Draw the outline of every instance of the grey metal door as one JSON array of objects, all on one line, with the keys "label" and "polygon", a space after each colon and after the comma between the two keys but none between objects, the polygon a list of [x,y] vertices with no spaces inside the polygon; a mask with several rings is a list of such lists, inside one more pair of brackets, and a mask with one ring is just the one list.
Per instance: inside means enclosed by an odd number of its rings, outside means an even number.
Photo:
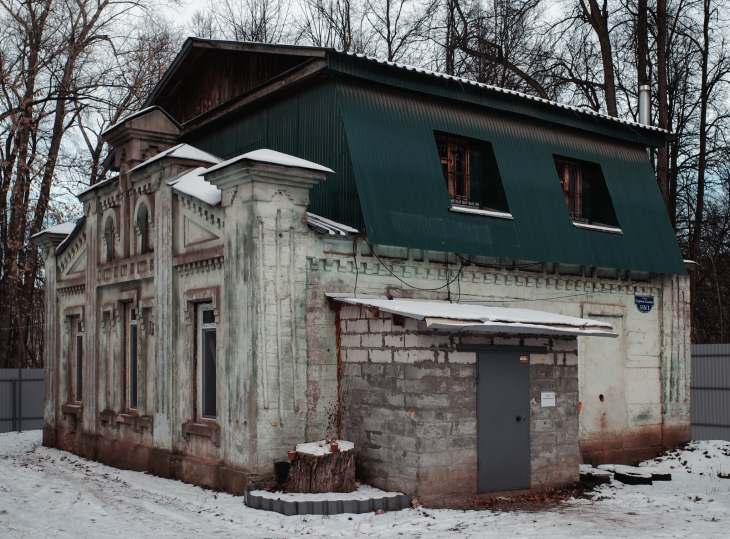
[{"label": "grey metal door", "polygon": [[530,488],[530,384],[529,355],[512,352],[505,353],[478,353],[477,405],[478,491],[483,492]]}]

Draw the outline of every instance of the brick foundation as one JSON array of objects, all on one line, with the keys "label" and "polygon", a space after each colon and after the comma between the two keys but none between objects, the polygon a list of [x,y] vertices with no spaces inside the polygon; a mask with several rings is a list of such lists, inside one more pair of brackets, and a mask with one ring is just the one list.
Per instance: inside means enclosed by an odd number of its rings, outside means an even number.
[{"label": "brick foundation", "polygon": [[[180,481],[219,491],[223,491],[237,495],[243,495],[246,486],[251,482],[262,480],[272,480],[274,476],[268,477],[253,477],[247,472],[227,467],[221,462],[202,459],[187,455],[178,454],[137,444],[117,441],[107,438],[80,433],[71,436],[63,429],[43,428],[43,445],[71,452],[83,458],[99,462],[116,468],[149,473],[156,476]],[[64,444],[64,440],[68,441],[73,440],[73,445]]]}]

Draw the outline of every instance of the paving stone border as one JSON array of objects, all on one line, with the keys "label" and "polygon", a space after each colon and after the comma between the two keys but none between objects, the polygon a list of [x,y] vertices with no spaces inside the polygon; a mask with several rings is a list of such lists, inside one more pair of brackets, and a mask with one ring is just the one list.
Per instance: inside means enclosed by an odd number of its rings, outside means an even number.
[{"label": "paving stone border", "polygon": [[330,515],[348,513],[356,514],[373,512],[378,510],[391,511],[399,510],[410,507],[412,494],[400,494],[395,496],[372,498],[365,500],[345,500],[299,501],[278,500],[251,494],[252,491],[266,487],[267,483],[256,483],[245,486],[245,502],[248,507],[275,512],[285,515]]}]

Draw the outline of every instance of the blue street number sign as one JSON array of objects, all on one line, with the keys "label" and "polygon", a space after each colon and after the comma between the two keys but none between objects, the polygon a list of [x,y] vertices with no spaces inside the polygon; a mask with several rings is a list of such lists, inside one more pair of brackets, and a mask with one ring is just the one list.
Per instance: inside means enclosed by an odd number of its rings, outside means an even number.
[{"label": "blue street number sign", "polygon": [[638,310],[643,313],[647,313],[651,311],[654,305],[654,296],[640,296],[636,295],[635,298],[635,303]]}]

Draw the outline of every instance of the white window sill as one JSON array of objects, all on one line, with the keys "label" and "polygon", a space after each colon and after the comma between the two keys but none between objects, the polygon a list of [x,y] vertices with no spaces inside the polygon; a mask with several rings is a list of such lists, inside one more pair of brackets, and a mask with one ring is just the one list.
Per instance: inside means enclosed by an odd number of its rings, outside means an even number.
[{"label": "white window sill", "polygon": [[497,211],[466,207],[452,206],[448,209],[453,212],[462,213],[472,214],[496,218],[504,219],[513,220],[514,218],[511,213],[501,212]]},{"label": "white window sill", "polygon": [[621,229],[617,227],[599,225],[595,225],[576,221],[572,221],[573,226],[577,228],[585,229],[614,234],[623,235],[623,233]]}]

